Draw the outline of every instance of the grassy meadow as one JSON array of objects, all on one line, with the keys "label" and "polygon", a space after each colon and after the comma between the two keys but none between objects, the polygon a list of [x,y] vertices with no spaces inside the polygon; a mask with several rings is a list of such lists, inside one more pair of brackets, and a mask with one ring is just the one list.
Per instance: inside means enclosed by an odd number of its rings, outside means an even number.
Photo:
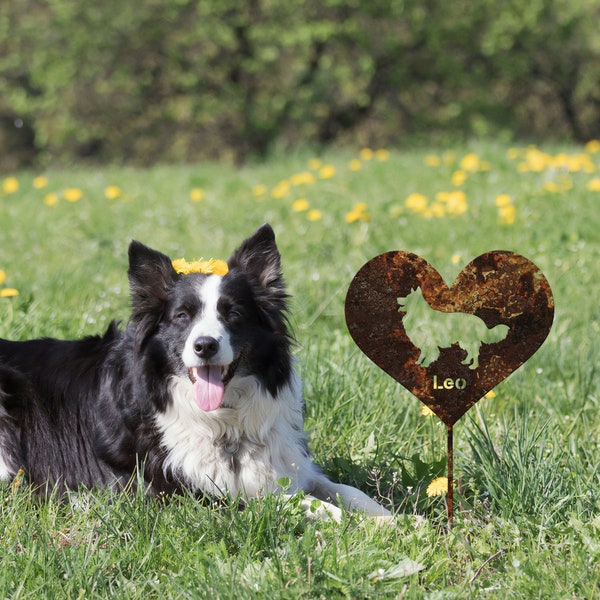
[{"label": "grassy meadow", "polygon": [[[128,317],[127,246],[132,237],[177,258],[224,258],[260,224],[268,220],[276,231],[289,290],[313,454],[331,478],[360,487],[398,513],[394,526],[381,527],[348,513],[340,524],[307,519],[295,500],[268,497],[250,501],[242,512],[234,502],[217,505],[182,496],[165,506],[141,496],[110,496],[103,492],[74,493],[62,501],[39,502],[19,480],[0,488],[0,596],[8,598],[372,598],[591,598],[600,596],[600,402],[597,369],[600,357],[600,141],[585,146],[511,147],[488,141],[452,149],[329,151],[318,157],[306,152],[289,153],[239,169],[219,164],[160,166],[147,170],[112,167],[16,174],[0,178],[0,337],[23,339],[39,336],[69,338],[102,332],[111,320]],[[407,250],[423,256],[450,283],[465,265],[481,253],[500,248],[524,254],[542,270],[552,286],[556,308],[554,325],[544,345],[527,363],[483,399],[455,426],[455,519],[453,529],[445,531],[445,495],[428,486],[446,470],[446,428],[435,416],[425,414],[419,401],[369,361],[351,341],[344,320],[344,297],[354,273],[369,259],[387,250]]]}]

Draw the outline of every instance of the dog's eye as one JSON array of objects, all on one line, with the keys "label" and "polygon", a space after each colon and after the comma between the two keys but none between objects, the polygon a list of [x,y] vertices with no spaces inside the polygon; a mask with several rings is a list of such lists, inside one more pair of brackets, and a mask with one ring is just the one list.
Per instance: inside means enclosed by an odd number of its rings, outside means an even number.
[{"label": "dog's eye", "polygon": [[233,308],[232,308],[227,312],[227,317],[230,322],[240,320],[243,316],[241,311],[237,309]]},{"label": "dog's eye", "polygon": [[180,312],[175,313],[174,320],[180,323],[185,323],[189,321],[189,316],[187,312],[183,311],[178,311]]}]

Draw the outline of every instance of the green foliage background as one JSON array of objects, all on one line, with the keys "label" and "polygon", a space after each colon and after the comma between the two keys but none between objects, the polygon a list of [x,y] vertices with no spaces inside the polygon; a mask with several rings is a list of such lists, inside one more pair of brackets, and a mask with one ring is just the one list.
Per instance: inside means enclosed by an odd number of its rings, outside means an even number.
[{"label": "green foliage background", "polygon": [[87,159],[147,164],[160,160],[187,161],[208,158],[242,159],[299,144],[349,143],[381,146],[428,133],[535,137],[562,136],[582,141],[600,136],[600,73],[599,0],[523,0],[497,1],[389,0],[109,0],[23,0],[0,4],[0,148],[0,168],[13,169],[31,162]]}]

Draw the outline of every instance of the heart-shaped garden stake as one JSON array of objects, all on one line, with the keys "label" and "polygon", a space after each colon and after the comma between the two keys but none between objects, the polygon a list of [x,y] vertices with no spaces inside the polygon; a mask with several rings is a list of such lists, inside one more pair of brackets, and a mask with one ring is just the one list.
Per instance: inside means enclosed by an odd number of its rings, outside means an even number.
[{"label": "heart-shaped garden stake", "polygon": [[423,258],[408,252],[394,251],[379,255],[365,264],[351,281],[346,300],[346,320],[351,336],[359,347],[371,360],[423,402],[448,426],[448,522],[452,522],[452,426],[480,399],[533,355],[547,337],[553,321],[554,305],[550,286],[541,271],[523,256],[507,251],[494,251],[483,254],[467,265],[449,288],[435,269]]}]

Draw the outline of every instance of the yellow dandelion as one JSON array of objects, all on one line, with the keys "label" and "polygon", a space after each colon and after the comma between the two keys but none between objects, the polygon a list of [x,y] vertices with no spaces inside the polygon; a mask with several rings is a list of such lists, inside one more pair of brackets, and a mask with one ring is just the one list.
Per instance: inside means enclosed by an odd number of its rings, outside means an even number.
[{"label": "yellow dandelion", "polygon": [[567,156],[562,166],[567,170],[571,172],[595,172],[595,166],[589,154],[581,153],[571,156]]},{"label": "yellow dandelion", "polygon": [[315,183],[315,178],[313,174],[309,171],[306,171],[294,174],[290,178],[291,182],[294,186],[307,185],[311,185]]},{"label": "yellow dandelion", "polygon": [[529,170],[535,172],[541,172],[545,170],[549,165],[550,159],[551,157],[547,154],[534,147],[532,147],[527,149],[526,156],[526,162]]},{"label": "yellow dandelion", "polygon": [[451,257],[451,263],[455,265],[460,263],[461,258],[460,254],[454,253]]},{"label": "yellow dandelion", "polygon": [[70,202],[77,202],[82,198],[83,194],[81,189],[77,188],[68,188],[64,190],[62,195],[64,199]]},{"label": "yellow dandelion", "polygon": [[276,199],[280,199],[285,197],[290,191],[291,187],[291,182],[288,180],[281,180],[273,189],[271,192],[271,197]]},{"label": "yellow dandelion", "polygon": [[110,199],[116,199],[120,197],[122,193],[122,192],[119,186],[115,185],[111,185],[107,187],[106,187],[104,191],[104,194],[105,198]]},{"label": "yellow dandelion", "polygon": [[443,203],[435,202],[430,205],[428,216],[435,218],[443,218],[446,214],[446,207]]},{"label": "yellow dandelion", "polygon": [[313,158],[308,161],[308,166],[310,169],[315,171],[319,169],[322,165],[323,164],[321,159],[317,158]]},{"label": "yellow dandelion", "polygon": [[522,153],[523,152],[519,149],[515,148],[510,148],[507,152],[507,157],[511,160],[515,160],[521,157]]},{"label": "yellow dandelion", "polygon": [[548,157],[548,167],[559,169],[564,168],[568,170],[571,159],[567,154],[563,152],[556,155],[552,157]]},{"label": "yellow dandelion", "polygon": [[410,211],[419,213],[424,211],[427,208],[428,202],[427,198],[423,195],[419,193],[411,193],[405,200],[404,204]]},{"label": "yellow dandelion", "polygon": [[11,484],[12,491],[14,492],[18,490],[21,486],[23,483],[25,479],[25,474],[24,470],[21,466],[17,472]]},{"label": "yellow dandelion", "polygon": [[480,159],[476,154],[472,153],[467,153],[461,160],[459,164],[461,169],[465,171],[473,172],[478,170],[480,165]]},{"label": "yellow dandelion", "polygon": [[43,200],[44,204],[50,207],[53,207],[57,205],[59,201],[59,196],[55,193],[50,193],[45,195]]},{"label": "yellow dandelion", "polygon": [[594,139],[589,141],[588,141],[585,146],[585,150],[586,152],[591,154],[600,152],[600,140]]},{"label": "yellow dandelion", "polygon": [[498,212],[499,216],[499,223],[502,225],[510,225],[514,224],[516,216],[516,210],[513,204],[506,206],[500,207]]},{"label": "yellow dandelion", "polygon": [[192,202],[199,202],[203,200],[205,196],[205,193],[203,189],[196,187],[191,189],[190,194],[190,198]]},{"label": "yellow dandelion", "polygon": [[5,194],[11,194],[16,192],[19,188],[19,181],[14,177],[9,177],[4,179],[2,185],[2,189]]},{"label": "yellow dandelion", "polygon": [[19,295],[19,291],[13,288],[2,288],[4,289],[0,289],[0,297],[5,298],[14,297]]},{"label": "yellow dandelion", "polygon": [[352,159],[349,163],[349,167],[351,171],[359,171],[362,167],[362,163],[360,160],[356,159]]},{"label": "yellow dandelion", "polygon": [[313,222],[318,221],[322,219],[322,213],[320,210],[316,209],[310,209],[307,214],[307,218],[308,220]]},{"label": "yellow dandelion", "polygon": [[386,149],[379,149],[375,151],[375,159],[379,161],[386,161],[388,160],[390,156],[390,152]]},{"label": "yellow dandelion", "polygon": [[583,168],[582,170],[586,173],[595,173],[596,171],[596,167],[592,160],[588,158],[588,160],[584,162]]},{"label": "yellow dandelion", "polygon": [[228,266],[226,262],[222,260],[213,259],[205,260],[200,260],[188,262],[183,258],[173,259],[172,264],[174,269],[177,273],[186,275],[192,273],[213,274],[222,276],[228,274]]},{"label": "yellow dandelion", "polygon": [[495,203],[497,207],[504,207],[510,205],[512,202],[510,195],[504,193],[499,195],[495,198]]},{"label": "yellow dandelion", "polygon": [[0,285],[2,285],[6,279],[6,272],[2,269],[0,269]]},{"label": "yellow dandelion", "polygon": [[589,191],[600,192],[600,178],[593,178],[587,183],[586,187]]},{"label": "yellow dandelion", "polygon": [[252,187],[252,195],[255,197],[259,197],[264,196],[267,190],[266,186],[261,184],[259,184]]},{"label": "yellow dandelion", "polygon": [[551,193],[555,193],[560,191],[559,187],[557,183],[553,181],[549,181],[543,184],[543,191]]},{"label": "yellow dandelion", "polygon": [[374,153],[372,149],[365,147],[360,150],[359,155],[360,159],[364,161],[369,161],[373,159],[374,155]]},{"label": "yellow dandelion", "polygon": [[336,172],[335,166],[328,164],[323,166],[319,169],[318,173],[318,177],[321,179],[329,179],[335,176]]},{"label": "yellow dandelion", "polygon": [[448,481],[447,477],[438,477],[430,482],[426,490],[426,493],[428,497],[440,496],[448,493]]},{"label": "yellow dandelion", "polygon": [[456,171],[452,174],[451,182],[452,181],[452,186],[458,187],[462,185],[466,180],[467,178],[467,174],[465,170],[460,169]]},{"label": "yellow dandelion", "polygon": [[41,189],[47,186],[48,185],[48,181],[47,177],[43,176],[38,176],[33,179],[32,186],[36,189]]},{"label": "yellow dandelion", "polygon": [[423,405],[421,408],[420,412],[420,416],[426,416],[424,417],[434,416],[435,414],[427,405]]},{"label": "yellow dandelion", "polygon": [[491,399],[495,398],[496,397],[496,393],[492,390],[489,390],[484,396],[484,398]]},{"label": "yellow dandelion", "polygon": [[294,212],[302,212],[308,210],[309,206],[309,204],[308,200],[302,198],[296,200],[292,203],[292,207],[291,207]]},{"label": "yellow dandelion", "polygon": [[424,160],[426,166],[433,167],[437,167],[441,165],[441,160],[439,156],[435,155],[427,155]]},{"label": "yellow dandelion", "polygon": [[358,221],[370,221],[370,216],[367,211],[367,207],[366,203],[357,203],[353,208],[353,209],[346,214],[345,217],[346,222],[351,223]]},{"label": "yellow dandelion", "polygon": [[347,223],[351,223],[355,222],[359,220],[361,216],[361,213],[357,211],[353,210],[348,212],[345,216],[345,220]]},{"label": "yellow dandelion", "polygon": [[461,190],[456,190],[449,193],[447,198],[446,205],[446,209],[450,215],[454,216],[458,216],[466,212],[468,208],[466,194]]},{"label": "yellow dandelion", "polygon": [[585,155],[578,155],[570,157],[569,158],[566,168],[571,172],[579,172],[585,169],[586,161],[586,157],[589,162],[589,156]]}]

